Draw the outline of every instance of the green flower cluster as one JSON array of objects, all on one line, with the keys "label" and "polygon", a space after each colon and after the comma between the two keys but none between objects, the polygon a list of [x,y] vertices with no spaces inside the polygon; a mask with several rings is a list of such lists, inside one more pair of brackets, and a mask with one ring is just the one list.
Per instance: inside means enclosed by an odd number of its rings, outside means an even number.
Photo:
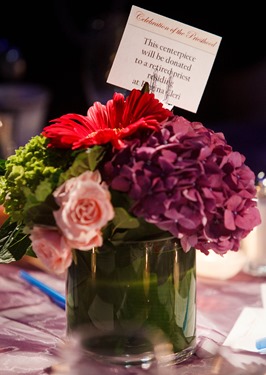
[{"label": "green flower cluster", "polygon": [[20,223],[25,220],[27,210],[34,205],[38,205],[45,200],[58,183],[59,176],[63,171],[67,169],[72,159],[70,155],[66,156],[70,151],[47,148],[48,139],[40,135],[31,138],[27,144],[18,148],[13,155],[9,156],[5,162],[4,171],[2,176],[0,176],[0,204],[5,203],[5,209],[14,222]]}]

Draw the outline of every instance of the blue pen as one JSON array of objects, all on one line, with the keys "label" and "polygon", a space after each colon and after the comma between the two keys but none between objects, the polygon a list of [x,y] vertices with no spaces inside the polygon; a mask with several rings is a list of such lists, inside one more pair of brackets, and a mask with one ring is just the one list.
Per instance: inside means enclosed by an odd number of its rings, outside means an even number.
[{"label": "blue pen", "polygon": [[53,300],[53,302],[63,309],[65,309],[65,297],[61,294],[52,288],[43,283],[32,276],[27,272],[22,270],[20,272],[20,276],[30,284],[37,287],[39,289],[47,295]]},{"label": "blue pen", "polygon": [[266,350],[266,337],[259,339],[256,341],[256,347],[260,352],[264,354]]}]

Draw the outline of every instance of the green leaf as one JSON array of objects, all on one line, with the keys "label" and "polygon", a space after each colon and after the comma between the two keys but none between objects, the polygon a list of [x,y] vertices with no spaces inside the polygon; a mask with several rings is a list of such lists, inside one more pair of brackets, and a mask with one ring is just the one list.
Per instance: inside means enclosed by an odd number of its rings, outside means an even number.
[{"label": "green leaf", "polygon": [[104,147],[100,146],[95,146],[91,148],[90,148],[86,151],[88,158],[89,169],[93,171],[96,169],[99,163],[102,159],[106,151]]},{"label": "green leaf", "polygon": [[6,161],[4,159],[0,159],[0,175],[4,175],[6,170],[5,165]]},{"label": "green leaf", "polygon": [[122,207],[116,207],[115,210],[115,216],[113,220],[113,222],[115,226],[116,230],[118,228],[128,229],[137,228],[139,227],[139,220],[136,218],[128,214],[128,212]]},{"label": "green leaf", "polygon": [[95,146],[83,152],[79,153],[78,153],[74,161],[71,166],[66,172],[61,174],[60,178],[59,185],[63,183],[65,181],[72,177],[76,177],[88,170],[94,171],[97,167],[99,163],[102,159],[105,153],[105,149],[103,147],[99,146]]},{"label": "green leaf", "polygon": [[53,215],[53,211],[57,209],[58,209],[58,205],[57,205],[53,196],[49,195],[44,202],[39,202],[35,199],[35,202],[34,199],[37,197],[32,197],[31,201],[26,203],[28,204],[25,207],[25,213],[26,211],[25,217],[26,217],[25,221],[26,221],[28,226],[33,226],[34,224],[38,224],[50,226],[56,226],[55,220]]},{"label": "green leaf", "polygon": [[44,179],[46,180],[41,181],[39,185],[38,185],[34,194],[34,195],[38,201],[42,202],[51,194],[53,190],[53,186],[52,186],[50,181],[48,179]]},{"label": "green leaf", "polygon": [[28,235],[24,234],[22,229],[22,225],[15,223],[10,223],[10,218],[3,223],[0,229],[0,263],[9,263],[20,259],[30,250],[31,246],[31,242]]}]

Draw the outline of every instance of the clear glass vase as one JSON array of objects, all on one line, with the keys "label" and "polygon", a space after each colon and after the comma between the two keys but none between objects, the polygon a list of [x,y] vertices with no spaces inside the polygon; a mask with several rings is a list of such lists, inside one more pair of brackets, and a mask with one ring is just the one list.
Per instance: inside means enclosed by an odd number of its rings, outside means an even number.
[{"label": "clear glass vase", "polygon": [[74,260],[68,271],[67,282],[67,332],[70,337],[73,333],[80,336],[81,346],[87,354],[101,360],[122,365],[136,365],[155,362],[165,365],[175,364],[186,360],[194,353],[196,342],[196,274],[195,249],[191,249],[188,253],[184,252],[177,241],[173,239],[165,239],[143,242],[126,242],[119,245],[114,249],[103,247],[89,251],[76,251]]}]

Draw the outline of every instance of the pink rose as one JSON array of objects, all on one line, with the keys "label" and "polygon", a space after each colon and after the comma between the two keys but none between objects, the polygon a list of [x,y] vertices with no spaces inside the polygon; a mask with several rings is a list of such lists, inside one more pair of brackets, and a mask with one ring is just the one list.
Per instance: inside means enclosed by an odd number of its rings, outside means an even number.
[{"label": "pink rose", "polygon": [[53,230],[45,228],[35,226],[32,230],[30,236],[32,242],[32,246],[33,250],[42,263],[49,269],[53,272],[57,274],[63,273],[70,265],[72,261],[72,255],[71,248],[57,230]]},{"label": "pink rose", "polygon": [[77,239],[69,239],[65,238],[65,239],[70,247],[74,249],[85,250],[89,250],[95,247],[99,247],[102,246],[103,242],[102,235],[101,231],[98,231],[92,230],[86,232],[82,231]]},{"label": "pink rose", "polygon": [[94,247],[101,246],[103,241],[101,230],[114,216],[114,210],[111,201],[111,196],[106,184],[103,181],[101,184],[101,177],[99,172],[86,171],[78,177],[74,177],[68,180],[58,188],[53,193],[57,203],[60,207],[58,210],[54,211],[54,215],[57,225],[60,229],[70,245],[74,248],[81,250],[88,250]]}]

